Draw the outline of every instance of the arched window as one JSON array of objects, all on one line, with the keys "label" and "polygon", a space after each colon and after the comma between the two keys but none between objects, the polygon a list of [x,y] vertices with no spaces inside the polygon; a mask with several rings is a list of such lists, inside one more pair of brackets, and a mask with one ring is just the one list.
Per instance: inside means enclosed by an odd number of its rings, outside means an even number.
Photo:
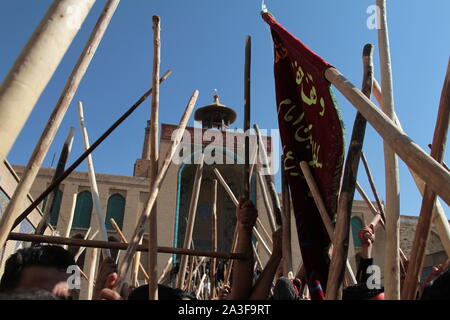
[{"label": "arched window", "polygon": [[[63,193],[59,188],[53,202],[53,207],[50,216],[50,223],[52,226],[56,226],[58,221],[59,213],[60,210]],[[42,209],[40,209],[44,212],[47,202],[47,198],[45,198],[42,204]]]},{"label": "arched window", "polygon": [[72,224],[74,228],[84,228],[86,229],[90,227],[91,217],[93,204],[92,199],[91,193],[88,191],[83,191],[77,195],[76,205]]},{"label": "arched window", "polygon": [[352,217],[351,220],[351,227],[353,238],[355,248],[356,247],[361,247],[361,242],[359,239],[358,235],[358,231],[363,228],[363,224],[362,220],[358,217]]},{"label": "arched window", "polygon": [[107,206],[106,221],[105,223],[107,230],[114,230],[114,229],[110,221],[111,218],[113,218],[121,230],[122,229],[124,216],[125,204],[125,199],[122,195],[118,194],[113,194],[108,200]]}]

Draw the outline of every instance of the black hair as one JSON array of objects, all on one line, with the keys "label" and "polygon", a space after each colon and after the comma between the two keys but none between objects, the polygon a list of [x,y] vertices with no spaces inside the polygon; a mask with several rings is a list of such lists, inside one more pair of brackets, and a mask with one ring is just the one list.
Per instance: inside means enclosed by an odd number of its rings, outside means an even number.
[{"label": "black hair", "polygon": [[39,266],[55,268],[59,270],[66,271],[68,267],[75,264],[74,258],[70,252],[59,246],[41,245],[36,245],[30,247],[18,250],[17,252],[10,256],[6,262],[4,272],[0,282],[0,291],[10,291],[15,289],[19,282],[23,268],[31,266]]},{"label": "black hair", "polygon": [[359,284],[352,285],[345,288],[344,287],[343,293],[342,300],[368,300],[384,292],[384,288],[382,287],[379,289],[369,289],[365,283],[357,283]]},{"label": "black hair", "polygon": [[[173,288],[159,284],[158,285],[158,300],[182,300],[182,298],[188,298],[192,300],[197,300],[194,294],[177,288]],[[148,300],[149,294],[149,287],[147,284],[136,288],[132,291],[128,297],[128,300]]]},{"label": "black hair", "polygon": [[448,270],[440,274],[435,280],[430,283],[425,287],[420,300],[450,300],[450,268]]},{"label": "black hair", "polygon": [[63,300],[63,299],[54,295],[50,292],[46,290],[40,289],[33,289],[31,290],[21,290],[9,291],[0,293],[0,300]]}]

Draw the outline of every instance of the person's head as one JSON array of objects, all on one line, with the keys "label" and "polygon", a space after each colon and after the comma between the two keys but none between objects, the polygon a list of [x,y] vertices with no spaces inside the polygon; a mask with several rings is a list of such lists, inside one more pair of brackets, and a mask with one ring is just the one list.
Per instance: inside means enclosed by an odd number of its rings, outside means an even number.
[{"label": "person's head", "polygon": [[384,288],[378,289],[369,289],[365,283],[361,283],[353,285],[344,288],[343,293],[342,300],[384,300]]},{"label": "person's head", "polygon": [[424,289],[420,300],[450,300],[450,268],[448,270],[442,273],[434,280],[429,283]]},{"label": "person's head", "polygon": [[54,295],[50,292],[46,290],[38,289],[32,289],[30,290],[19,290],[4,292],[0,293],[0,300],[60,300],[62,299]]},{"label": "person's head", "polygon": [[67,282],[67,280],[70,275],[67,271],[68,267],[75,264],[73,256],[66,250],[59,246],[37,245],[19,250],[6,261],[4,273],[0,282],[0,291],[4,292],[8,291],[38,289],[46,290],[57,296],[68,296],[70,291]]},{"label": "person's head", "polygon": [[290,280],[289,278],[285,277],[280,277],[276,282],[274,289],[273,298],[273,300],[299,300],[300,298],[299,286],[298,285],[299,281],[300,280],[296,279],[298,281],[294,283],[294,280]]},{"label": "person's head", "polygon": [[[195,295],[189,292],[181,290],[177,288],[172,288],[162,285],[158,284],[158,300],[197,300]],[[132,291],[128,297],[128,300],[148,300],[149,294],[149,289],[148,285],[142,285]]]}]

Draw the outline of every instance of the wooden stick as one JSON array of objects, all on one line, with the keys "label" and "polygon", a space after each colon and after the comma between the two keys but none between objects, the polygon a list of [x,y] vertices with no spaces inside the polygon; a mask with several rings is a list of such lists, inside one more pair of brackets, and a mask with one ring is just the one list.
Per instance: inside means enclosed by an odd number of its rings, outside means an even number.
[{"label": "wooden stick", "polygon": [[265,239],[270,246],[271,247],[273,247],[273,243],[272,239],[267,230],[266,230],[259,217],[258,217],[256,221],[257,225],[261,230],[265,237]]},{"label": "wooden stick", "polygon": [[[152,97],[151,119],[150,126],[150,148],[148,148],[150,155],[150,173],[149,180],[152,185],[158,176],[158,160],[159,156],[158,137],[159,105],[159,90],[160,64],[161,55],[160,54],[161,46],[160,33],[161,29],[159,16],[154,15],[152,18],[153,22],[154,44],[153,71],[152,86],[154,90]],[[149,288],[149,300],[158,300],[157,266],[157,249],[158,245],[157,236],[157,223],[156,204],[155,204],[148,223],[149,225],[149,242],[148,265],[148,270],[150,275]]]},{"label": "wooden stick", "polygon": [[[184,241],[183,248],[189,249],[191,243],[193,240],[193,236],[192,238],[195,222],[198,202],[202,181],[203,173],[204,153],[202,153],[200,157],[200,161],[197,167],[195,176],[194,181],[193,189],[191,198],[185,235]],[[182,256],[180,266],[180,271],[178,275],[178,282],[177,287],[181,288],[185,280],[184,277],[186,271],[187,261],[187,256]]]},{"label": "wooden stick", "polygon": [[244,84],[244,122],[245,142],[244,146],[245,156],[245,160],[243,178],[243,195],[245,199],[250,200],[249,167],[249,151],[250,119],[251,85],[250,87],[251,77],[251,37],[247,35],[246,39],[245,50],[245,61]]},{"label": "wooden stick", "polygon": [[171,256],[168,260],[161,274],[158,279],[158,283],[161,283],[169,270],[170,270],[173,260],[173,256]]},{"label": "wooden stick", "polygon": [[[124,235],[115,221],[114,218],[110,218],[110,222],[113,227],[121,240],[121,242],[127,244],[127,241]],[[142,265],[143,264],[139,262],[139,268],[147,281],[149,280],[149,276]]]},{"label": "wooden stick", "polygon": [[[277,226],[281,226],[282,222],[281,213],[281,207],[280,200],[276,191],[275,185],[271,177],[269,174],[265,174],[264,176],[268,187],[270,196],[273,204],[273,212],[275,221]],[[254,128],[257,134],[258,146],[261,152],[262,160],[262,166],[267,173],[269,172],[269,162],[267,153],[262,138],[259,128],[259,126],[255,123]]]},{"label": "wooden stick", "polygon": [[282,181],[282,201],[283,205],[282,218],[282,223],[283,227],[282,232],[282,240],[283,270],[283,274],[286,278],[288,276],[289,272],[293,272],[292,256],[291,235],[291,199],[289,187],[286,174],[284,168],[284,164],[283,157],[281,157],[282,171],[281,169]]},{"label": "wooden stick", "polygon": [[[54,1],[16,60],[14,64],[0,86],[0,119],[5,120],[0,123],[0,164],[5,159],[42,93],[50,80],[96,0],[59,0]],[[2,234],[6,234],[10,230],[2,230]],[[5,245],[3,240],[1,246]]]},{"label": "wooden stick", "polygon": [[[66,237],[66,238],[70,237],[71,229],[72,229],[73,219],[76,207],[77,199],[77,195],[75,192],[73,195],[72,205],[69,214],[66,227],[65,232],[61,234],[62,237]],[[68,248],[66,247],[65,247],[66,249]]]},{"label": "wooden stick", "polygon": [[[27,45],[0,89],[0,119],[14,119],[0,124],[0,135],[2,139],[0,146],[0,161],[3,160],[2,151],[3,142],[14,143],[16,132],[13,127],[19,122],[26,119],[72,40],[81,24],[95,1],[91,0],[76,1],[72,0],[61,0],[54,3]],[[118,5],[118,0],[107,4],[106,8],[111,10],[111,14],[102,14],[69,78],[61,95],[28,162],[27,167],[0,221],[0,248],[4,245],[8,233],[19,224],[13,224],[23,206],[24,201],[32,186],[58,129],[99,44],[114,12],[113,7]],[[67,31],[68,19],[72,15],[75,29]],[[13,110],[7,112],[8,107],[13,105]],[[15,128],[20,130],[24,123]],[[60,184],[55,181],[54,189]],[[70,8],[73,15],[67,13]]]},{"label": "wooden stick", "polygon": [[[220,173],[220,171],[216,168],[213,169],[213,170],[217,178],[222,186],[230,197],[236,207],[240,204],[239,203],[236,197],[231,189],[228,185],[227,183]],[[264,228],[260,219],[258,217],[256,221],[257,223],[258,221],[259,220],[260,227]],[[268,236],[268,240],[269,238],[271,243],[272,239]],[[266,234],[267,236],[267,231],[264,229],[264,231]],[[233,239],[236,239],[236,237],[233,237]],[[232,245],[232,248],[234,248],[234,245]]]},{"label": "wooden stick", "polygon": [[[317,185],[307,162],[301,160],[300,167],[302,171],[317,207],[331,242],[334,244],[335,230],[332,223],[330,216],[328,215],[326,207]],[[355,284],[357,283],[356,278],[349,262],[347,258],[345,264],[346,272],[347,276],[352,283]]]},{"label": "wooden stick", "polygon": [[[88,170],[88,175],[91,187],[91,192],[93,200],[95,206],[95,210],[101,236],[104,241],[108,241],[108,236],[105,223],[105,216],[101,206],[99,193],[93,164],[92,155],[90,155],[86,158],[86,162]],[[89,143],[89,139],[86,127],[84,121],[84,115],[83,106],[81,101],[79,101],[78,104],[79,119],[80,123],[80,127],[83,137],[83,141],[85,150],[88,150],[90,146]],[[107,249],[101,251],[105,257],[111,257],[111,252]]]},{"label": "wooden stick", "polygon": [[[73,142],[75,128],[71,126],[69,132],[62,149],[55,172],[52,181],[53,181],[63,172],[68,158],[70,154]],[[57,186],[52,193],[48,197],[46,203],[44,214],[36,229],[35,234],[44,234],[45,230],[47,226],[50,222],[50,218],[53,211],[54,204],[54,200],[58,193],[59,189]],[[56,209],[59,211],[59,208]]]},{"label": "wooden stick", "polygon": [[[12,232],[8,238],[8,240],[19,241],[36,242],[65,245],[86,247],[99,248],[106,248],[114,250],[127,250],[128,246],[126,243],[112,242],[107,242],[96,240],[90,240],[67,238],[52,236],[29,234],[24,234]],[[158,247],[158,253],[180,254],[196,256],[213,257],[221,259],[233,259],[244,260],[246,259],[245,255],[238,253],[226,253],[198,250],[194,250],[166,247]],[[139,245],[135,250],[147,252],[149,247],[145,245]]]},{"label": "wooden stick", "polygon": [[378,194],[368,163],[366,158],[363,152],[361,150],[361,159],[365,169],[366,174],[374,196],[377,204],[378,206],[379,212],[382,216],[385,221],[385,216],[384,209]]},{"label": "wooden stick", "polygon": [[239,202],[235,195],[233,193],[231,189],[226,182],[222,176],[217,168],[214,168],[213,170],[216,176],[223,187],[229,196],[233,203],[236,207],[239,205]]},{"label": "wooden stick", "polygon": [[259,266],[263,271],[264,267],[258,254],[257,249],[254,243],[252,243],[253,251],[256,258],[256,265],[260,265]]},{"label": "wooden stick", "polygon": [[273,212],[269,202],[269,196],[261,173],[258,169],[257,174],[257,180],[259,184],[261,190],[261,194],[263,198],[264,203],[268,217],[269,225],[271,229],[272,233],[273,231],[274,233],[277,228]]},{"label": "wooden stick", "polygon": [[[400,219],[400,193],[399,178],[398,159],[394,151],[385,140],[384,145],[385,172],[386,190],[386,226],[385,249],[385,264],[384,268],[385,286],[385,293],[386,299],[393,300],[400,300],[400,271],[399,267]],[[377,0],[377,7],[380,13],[379,16],[380,20],[378,31],[378,38],[380,62],[380,71],[382,80],[383,102],[383,112],[393,121],[394,105],[393,87],[391,63],[387,18],[386,13],[386,0]]]},{"label": "wooden stick", "polygon": [[196,297],[199,298],[200,298],[200,294],[203,289],[204,283],[207,275],[205,274],[204,273],[201,279],[200,283],[196,292]]},{"label": "wooden stick", "polygon": [[[411,300],[415,300],[421,273],[423,266],[430,233],[433,214],[433,209],[436,198],[436,194],[425,185],[425,189],[419,218],[412,247],[410,263],[408,267],[407,273],[402,291],[402,299]],[[450,59],[442,92],[432,145],[431,156],[439,162],[443,161],[450,119]]]},{"label": "wooden stick", "polygon": [[258,240],[259,241],[260,241],[264,249],[269,256],[271,256],[272,252],[269,248],[268,246],[263,239],[258,231],[254,226],[253,228],[253,232],[256,236]]},{"label": "wooden stick", "polygon": [[258,147],[256,143],[255,145],[254,152],[251,159],[253,160],[250,163],[249,179],[249,183],[251,183],[252,178],[254,169],[257,163],[258,159]]},{"label": "wooden stick", "polygon": [[406,164],[409,167],[441,197],[447,204],[450,204],[450,173],[431,157],[427,154],[405,134],[398,128],[396,124],[383,113],[366,97],[337,70],[334,68],[330,68],[325,71],[325,78],[329,81],[351,102],[354,107],[358,109],[380,135],[391,147]]},{"label": "wooden stick", "polygon": [[[217,207],[217,189],[218,185],[216,179],[214,179],[213,182],[212,205],[211,215],[212,233],[211,231],[212,237],[212,251],[217,251],[218,243],[218,230]],[[215,298],[216,282],[216,277],[217,259],[212,258],[210,264],[210,272],[211,286],[212,298]]]},{"label": "wooden stick", "polygon": [[[116,128],[136,110],[138,106],[142,104],[152,93],[152,89],[150,89],[131,107],[109,128],[103,133],[101,137],[96,140],[87,151],[86,151],[67,169],[52,183],[47,188],[40,196],[36,198],[28,208],[21,213],[19,217],[15,220],[13,225],[12,230],[18,225],[39,205],[41,201],[45,199],[53,190],[58,185],[77,168],[79,164],[101,144]],[[160,82],[162,82],[173,72],[169,69],[161,79]]]},{"label": "wooden stick", "polygon": [[155,203],[161,186],[176,150],[182,139],[186,126],[198,97],[198,90],[195,90],[189,101],[179,125],[176,139],[172,143],[166,154],[164,161],[156,179],[153,183],[144,209],[138,221],[136,228],[130,241],[124,258],[118,269],[119,278],[115,288],[120,288],[122,284],[123,278],[127,273],[132,259],[140,241],[145,231],[145,226],[151,214],[151,211]]},{"label": "wooden stick", "polygon": [[[91,236],[90,237],[91,228],[91,226],[86,232],[85,236],[84,236],[83,240],[94,240],[98,233],[98,230],[94,232],[95,233]],[[74,256],[75,261],[77,261],[86,248],[87,247],[80,247],[77,251],[77,252]]]},{"label": "wooden stick", "polygon": [[[448,256],[450,256],[450,225],[440,201],[436,199],[433,210],[433,222],[435,225],[440,238],[444,248]],[[415,182],[417,187],[422,195],[423,197],[425,188],[425,184],[422,178],[417,175],[409,166],[408,168]],[[381,106],[382,104],[381,95],[381,89],[375,78],[374,81],[374,95]],[[403,132],[401,124],[397,117],[395,115],[395,123],[400,131]]]},{"label": "wooden stick", "polygon": [[[351,140],[345,165],[342,186],[339,198],[337,213],[336,224],[332,240],[333,244],[333,251],[328,276],[326,295],[326,300],[335,300],[340,299],[341,295],[340,289],[344,278],[348,252],[350,224],[355,187],[360,155],[363,145],[367,121],[359,112],[357,112],[354,123]],[[363,66],[364,68],[362,90],[365,96],[370,98],[373,80],[373,64],[372,60],[373,48],[372,44],[366,44],[363,50]]]},{"label": "wooden stick", "polygon": [[88,280],[89,278],[88,283],[87,300],[92,300],[93,290],[94,292],[95,280],[95,275],[97,267],[98,254],[98,250],[97,248],[93,248],[86,253],[91,253],[88,257],[88,261],[89,260],[91,264],[88,273],[89,273]]}]

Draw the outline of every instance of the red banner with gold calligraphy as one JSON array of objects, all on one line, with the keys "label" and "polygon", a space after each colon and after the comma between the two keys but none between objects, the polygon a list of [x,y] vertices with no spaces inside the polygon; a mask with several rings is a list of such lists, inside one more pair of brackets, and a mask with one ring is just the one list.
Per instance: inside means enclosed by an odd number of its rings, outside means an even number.
[{"label": "red banner with gold calligraphy", "polygon": [[276,97],[279,127],[283,149],[285,170],[291,192],[298,233],[298,238],[312,299],[323,299],[328,275],[329,261],[328,250],[330,246],[330,240],[298,163],[305,160],[309,165],[320,191],[329,215],[333,219],[336,209],[344,156],[344,138],[342,121],[329,83],[324,76],[324,71],[332,66],[313,52],[277,22],[272,15],[265,13],[262,18],[270,25],[274,46],[275,61],[274,66]]}]

